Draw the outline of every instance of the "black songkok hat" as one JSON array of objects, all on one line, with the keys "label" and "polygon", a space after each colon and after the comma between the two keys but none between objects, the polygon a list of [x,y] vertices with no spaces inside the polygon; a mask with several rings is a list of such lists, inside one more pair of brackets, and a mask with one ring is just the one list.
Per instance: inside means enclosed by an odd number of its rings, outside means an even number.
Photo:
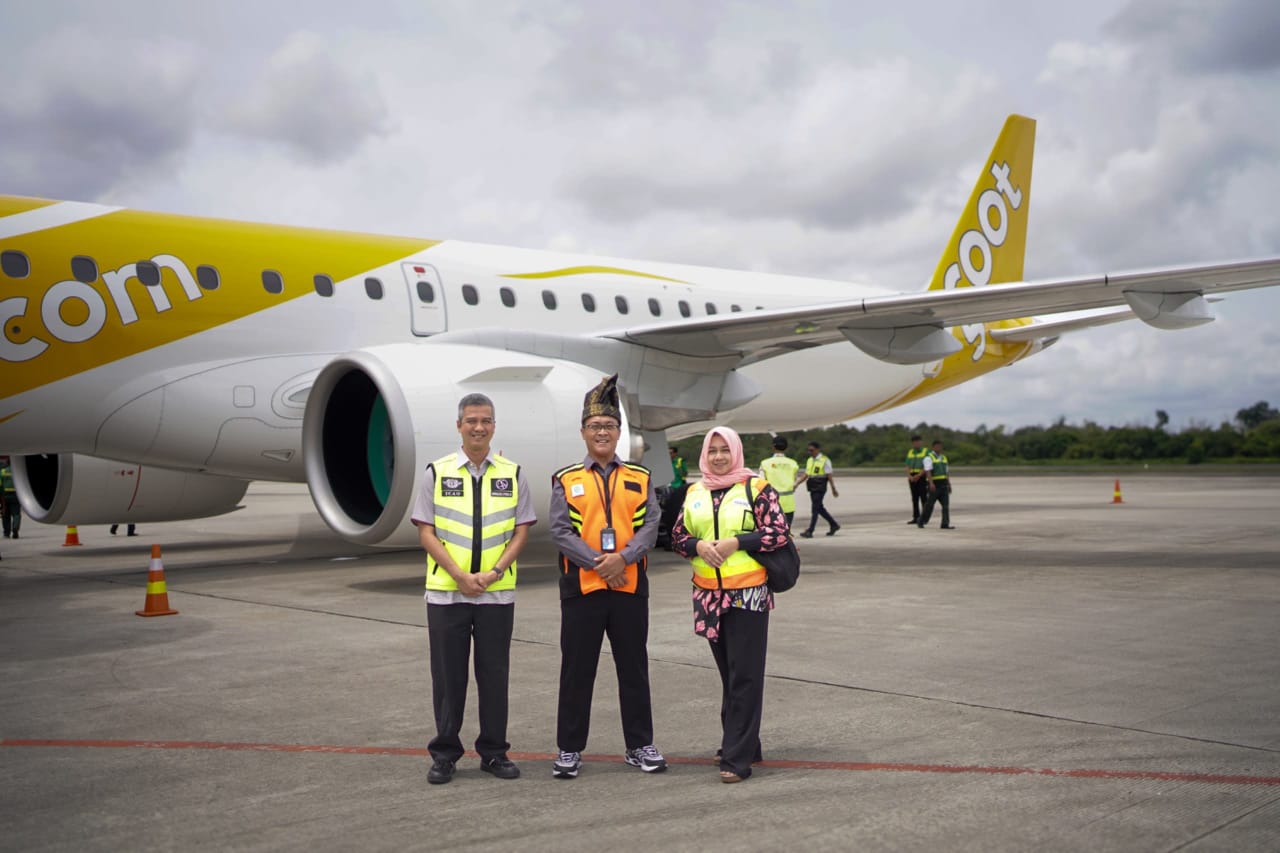
[{"label": "black songkok hat", "polygon": [[585,396],[581,422],[585,424],[588,419],[595,416],[603,416],[612,417],[621,423],[621,417],[618,392],[616,384],[618,376],[614,374],[601,380],[599,384],[589,391]]}]

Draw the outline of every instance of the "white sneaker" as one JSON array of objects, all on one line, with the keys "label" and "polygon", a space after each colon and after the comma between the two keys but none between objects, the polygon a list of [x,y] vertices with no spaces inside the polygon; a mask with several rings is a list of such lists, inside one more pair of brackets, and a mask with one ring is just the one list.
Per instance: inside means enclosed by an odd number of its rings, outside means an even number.
[{"label": "white sneaker", "polygon": [[553,764],[553,777],[563,779],[575,778],[579,772],[581,764],[581,754],[577,752],[569,752],[561,751]]},{"label": "white sneaker", "polygon": [[665,771],[667,767],[667,762],[655,745],[652,744],[632,750],[627,750],[624,755],[624,759],[627,764],[638,767],[644,772],[648,773]]}]

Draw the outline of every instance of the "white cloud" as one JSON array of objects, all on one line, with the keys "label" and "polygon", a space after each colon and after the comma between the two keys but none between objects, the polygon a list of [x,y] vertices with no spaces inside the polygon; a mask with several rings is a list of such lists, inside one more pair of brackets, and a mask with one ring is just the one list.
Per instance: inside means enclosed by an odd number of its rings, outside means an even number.
[{"label": "white cloud", "polygon": [[[0,54],[0,79],[13,82],[1,105],[0,189],[218,216],[521,245],[921,287],[930,276],[1004,115],[1016,111],[1039,119],[1026,270],[1029,278],[1280,254],[1280,111],[1275,4],[1234,0],[1222,10],[1178,0],[1086,0],[1066,5],[920,0],[910,18],[869,4],[671,3],[636,5],[575,2],[312,3],[305,16],[245,0],[182,9],[156,0],[131,0],[127,16],[86,0],[28,5],[6,18],[6,33],[19,48]],[[1275,322],[1280,294],[1235,295],[1221,309],[1223,321],[1192,332],[1161,334],[1137,324],[1093,330],[985,379],[875,418],[1024,424],[1066,417],[1109,422],[1151,417],[1155,408],[1214,421],[1260,399],[1277,400]]]},{"label": "white cloud", "polygon": [[291,35],[270,58],[263,73],[252,84],[243,98],[227,108],[226,126],[247,136],[284,144],[298,157],[317,165],[340,160],[357,150],[368,139],[389,131],[389,113],[373,80],[354,73],[344,64],[345,52],[316,32],[301,32]]}]

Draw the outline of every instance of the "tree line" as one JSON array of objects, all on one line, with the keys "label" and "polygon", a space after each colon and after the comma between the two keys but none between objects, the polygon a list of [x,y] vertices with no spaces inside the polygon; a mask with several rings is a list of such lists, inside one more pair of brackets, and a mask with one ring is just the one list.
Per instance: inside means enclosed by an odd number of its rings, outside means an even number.
[{"label": "tree line", "polygon": [[[1030,426],[1009,430],[1003,425],[990,428],[982,424],[970,432],[933,424],[870,425],[861,429],[843,425],[779,433],[789,440],[788,454],[803,462],[807,442],[817,441],[836,467],[902,465],[912,434],[920,434],[927,444],[941,438],[949,458],[964,465],[1129,462],[1159,462],[1197,464],[1209,462],[1280,462],[1280,411],[1262,401],[1238,411],[1235,420],[1217,426],[1193,425],[1176,432],[1166,429],[1170,418],[1164,410],[1156,410],[1156,426],[1102,426],[1089,420],[1078,426],[1060,418],[1048,426]],[[770,433],[742,435],[747,464],[753,467],[772,452]],[[696,467],[702,440],[701,436],[676,442],[691,467]]]}]

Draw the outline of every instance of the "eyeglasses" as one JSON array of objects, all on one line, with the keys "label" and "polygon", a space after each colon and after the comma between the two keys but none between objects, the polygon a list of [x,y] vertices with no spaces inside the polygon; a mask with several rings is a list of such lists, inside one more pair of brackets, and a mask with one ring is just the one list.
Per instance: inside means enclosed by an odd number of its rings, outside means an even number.
[{"label": "eyeglasses", "polygon": [[612,423],[588,423],[583,426],[584,431],[595,433],[610,433],[620,431],[620,425]]}]

